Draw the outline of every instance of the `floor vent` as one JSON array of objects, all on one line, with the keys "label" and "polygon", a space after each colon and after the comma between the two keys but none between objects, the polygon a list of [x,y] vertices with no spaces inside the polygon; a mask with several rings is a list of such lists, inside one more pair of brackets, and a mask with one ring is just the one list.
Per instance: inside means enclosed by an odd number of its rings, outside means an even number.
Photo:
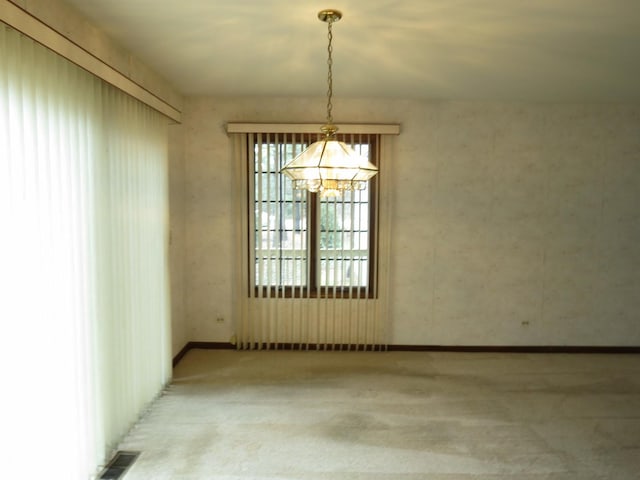
[{"label": "floor vent", "polygon": [[105,480],[120,479],[136,460],[140,453],[141,452],[123,451],[118,451],[110,462],[105,468],[99,476],[99,480]]}]

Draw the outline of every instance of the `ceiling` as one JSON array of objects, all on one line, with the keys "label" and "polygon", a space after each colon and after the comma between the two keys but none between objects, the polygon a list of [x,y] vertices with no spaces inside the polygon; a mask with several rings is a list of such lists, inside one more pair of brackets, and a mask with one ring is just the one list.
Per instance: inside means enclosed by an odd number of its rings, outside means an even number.
[{"label": "ceiling", "polygon": [[176,89],[187,95],[246,96],[318,96],[326,94],[327,25],[317,19],[317,11],[330,7],[342,10],[344,18],[334,25],[334,95],[339,97],[577,102],[640,102],[640,0],[338,0],[329,2],[310,0],[67,0],[117,41],[170,81]]}]

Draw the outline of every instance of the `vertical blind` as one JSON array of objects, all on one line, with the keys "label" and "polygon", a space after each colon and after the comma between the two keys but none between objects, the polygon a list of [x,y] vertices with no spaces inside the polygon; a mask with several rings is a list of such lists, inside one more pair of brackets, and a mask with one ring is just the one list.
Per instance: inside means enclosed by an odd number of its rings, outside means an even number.
[{"label": "vertical blind", "polygon": [[166,225],[167,209],[167,159],[165,118],[0,22],[0,213],[2,232],[0,251],[1,333],[0,362],[4,387],[0,437],[4,452],[3,472],[12,478],[49,478],[86,479],[92,477],[144,408],[161,390],[170,377],[170,364]]},{"label": "vertical blind", "polygon": [[313,135],[298,133],[265,133],[234,134],[235,163],[237,167],[236,184],[240,200],[237,211],[243,220],[238,230],[239,259],[236,301],[238,306],[237,339],[239,348],[247,349],[276,348],[377,350],[385,348],[388,334],[387,306],[388,239],[386,235],[388,219],[386,185],[382,158],[390,147],[380,134],[349,134],[340,138],[361,154],[379,164],[381,174],[363,190],[343,193],[340,197],[325,198],[303,191],[293,190],[290,180],[279,173],[281,168],[317,138]]}]

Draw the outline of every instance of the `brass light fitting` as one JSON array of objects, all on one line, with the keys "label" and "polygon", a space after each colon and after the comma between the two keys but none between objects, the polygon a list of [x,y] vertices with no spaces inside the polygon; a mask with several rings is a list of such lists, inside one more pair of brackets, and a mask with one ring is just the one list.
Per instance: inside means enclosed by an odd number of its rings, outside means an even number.
[{"label": "brass light fitting", "polygon": [[280,170],[291,179],[295,189],[317,192],[326,197],[340,195],[342,191],[364,189],[368,180],[378,173],[377,167],[359,155],[348,145],[335,139],[338,129],[333,122],[332,110],[333,85],[332,24],[343,18],[340,11],[332,9],[325,9],[318,13],[318,19],[328,24],[328,70],[327,111],[326,124],[321,127],[324,138],[312,144]]}]

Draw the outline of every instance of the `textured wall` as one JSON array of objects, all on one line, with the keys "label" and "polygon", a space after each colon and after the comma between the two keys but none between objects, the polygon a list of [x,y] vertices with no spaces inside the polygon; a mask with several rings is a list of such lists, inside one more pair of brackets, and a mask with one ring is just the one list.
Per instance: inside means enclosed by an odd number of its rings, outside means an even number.
[{"label": "textured wall", "polygon": [[[416,117],[408,117],[398,156],[393,237],[394,250],[393,317],[397,343],[486,344],[639,344],[640,262],[640,108],[601,106],[537,106],[446,104],[435,107],[424,105]],[[416,166],[421,174],[411,173]]]},{"label": "textured wall", "polygon": [[[392,344],[496,345],[640,345],[640,138],[640,106],[511,104],[349,100],[337,98],[334,113],[337,123],[401,123],[402,132],[397,141],[394,169],[391,300]],[[185,107],[185,307],[189,340],[228,341],[233,333],[232,304],[235,247],[230,143],[223,128],[228,121],[281,122],[322,122],[324,99],[232,99],[190,98]]]},{"label": "textured wall", "polygon": [[172,349],[172,357],[176,356],[189,340],[185,310],[184,285],[184,271],[185,259],[184,255],[185,213],[184,204],[185,200],[184,149],[184,139],[182,125],[173,124],[168,127],[169,141],[169,215],[170,243],[169,247],[170,263],[171,301]]}]

